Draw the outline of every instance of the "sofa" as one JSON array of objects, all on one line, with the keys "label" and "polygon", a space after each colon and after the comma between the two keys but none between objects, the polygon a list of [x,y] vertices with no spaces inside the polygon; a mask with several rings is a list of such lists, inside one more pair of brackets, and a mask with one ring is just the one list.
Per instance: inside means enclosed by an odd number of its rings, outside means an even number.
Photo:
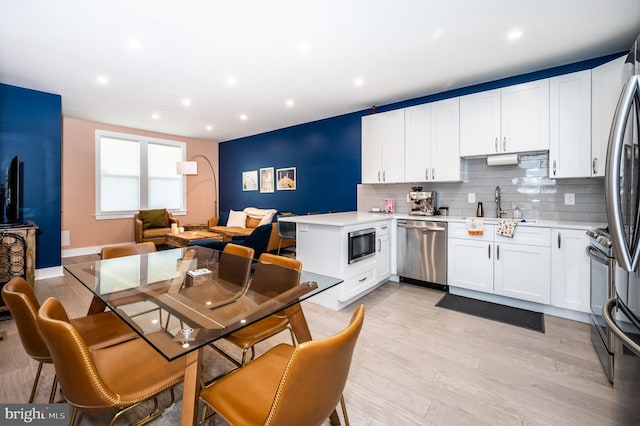
[{"label": "sofa", "polygon": [[166,234],[171,232],[171,225],[175,223],[179,227],[179,221],[172,216],[172,214],[165,209],[154,209],[150,210],[142,210],[134,215],[134,231],[136,243],[149,242],[153,242],[157,245],[162,245],[166,244]]},{"label": "sofa", "polygon": [[261,225],[272,223],[271,233],[266,251],[270,252],[278,250],[280,245],[283,248],[295,246],[295,240],[283,239],[282,244],[278,232],[276,216],[277,210],[273,209],[260,209],[252,207],[248,207],[240,211],[231,210],[226,214],[221,214],[220,217],[213,217],[208,220],[208,227],[209,231],[221,234],[229,239],[235,236],[247,236],[251,234],[255,228]]}]

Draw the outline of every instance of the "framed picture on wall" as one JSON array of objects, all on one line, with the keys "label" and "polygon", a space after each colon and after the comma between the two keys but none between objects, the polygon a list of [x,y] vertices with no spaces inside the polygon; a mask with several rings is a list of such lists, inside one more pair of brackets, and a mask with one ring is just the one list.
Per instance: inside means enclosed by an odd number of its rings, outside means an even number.
[{"label": "framed picture on wall", "polygon": [[287,168],[277,169],[276,174],[277,190],[296,190],[296,168],[294,167]]},{"label": "framed picture on wall", "polygon": [[260,193],[274,193],[274,167],[269,168],[260,168]]},{"label": "framed picture on wall", "polygon": [[258,188],[258,173],[257,169],[252,171],[246,171],[242,173],[242,185],[243,191],[256,191]]}]

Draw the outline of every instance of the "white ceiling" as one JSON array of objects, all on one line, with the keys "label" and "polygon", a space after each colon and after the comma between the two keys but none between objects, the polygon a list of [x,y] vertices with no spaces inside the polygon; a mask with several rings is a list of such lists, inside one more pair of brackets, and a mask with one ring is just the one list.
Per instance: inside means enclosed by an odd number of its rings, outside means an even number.
[{"label": "white ceiling", "polygon": [[[457,88],[627,50],[640,31],[640,2],[636,0],[249,0],[241,1],[179,0],[0,0],[0,82],[62,95],[63,116],[216,141],[223,141]],[[507,40],[507,34],[516,28],[522,31],[520,39]],[[107,77],[108,84],[96,83],[97,76]],[[356,78],[362,78],[362,86],[353,85]],[[289,98],[295,102],[291,108],[284,104]],[[188,107],[181,103],[186,97],[192,102]],[[133,40],[139,43],[138,49],[130,45]]]}]

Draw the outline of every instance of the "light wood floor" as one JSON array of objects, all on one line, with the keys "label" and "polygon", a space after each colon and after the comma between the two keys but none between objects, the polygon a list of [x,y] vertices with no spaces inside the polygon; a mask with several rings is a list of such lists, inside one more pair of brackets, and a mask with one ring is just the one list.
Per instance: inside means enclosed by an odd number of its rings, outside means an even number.
[{"label": "light wood floor", "polygon": [[[366,309],[364,326],[356,348],[345,395],[352,425],[613,425],[640,424],[640,392],[637,387],[623,390],[637,397],[630,407],[619,403],[622,389],[611,387],[604,374],[591,343],[588,325],[545,315],[546,334],[490,321],[434,307],[442,295],[439,291],[403,284],[389,282],[361,300]],[[36,366],[24,353],[12,321],[0,322],[0,331],[6,331],[8,338],[0,343],[0,402],[26,402]],[[40,300],[53,295],[61,300],[71,317],[84,315],[90,300],[90,293],[70,277],[37,281],[36,292]],[[306,301],[303,308],[314,338],[330,335],[345,327],[355,308],[355,304],[337,313]],[[52,366],[46,366],[36,402],[46,402],[53,370]],[[180,408],[178,403],[168,414],[153,423],[160,426],[177,424]],[[229,367],[211,351],[206,369],[212,374]],[[96,420],[84,416],[82,424],[94,424]],[[260,345],[259,352],[272,345],[273,340]],[[66,259],[65,263],[88,260],[81,258]],[[288,341],[285,334],[275,340]]]}]

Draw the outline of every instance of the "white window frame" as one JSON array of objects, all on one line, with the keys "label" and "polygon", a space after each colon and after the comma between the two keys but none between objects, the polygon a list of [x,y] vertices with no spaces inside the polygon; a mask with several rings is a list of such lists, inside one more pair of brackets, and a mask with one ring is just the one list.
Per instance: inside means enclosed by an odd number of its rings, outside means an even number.
[{"label": "white window frame", "polygon": [[[186,142],[162,139],[145,136],[102,130],[95,130],[95,218],[98,220],[132,218],[139,210],[131,211],[107,212],[101,211],[100,201],[101,199],[101,171],[100,167],[101,139],[104,137],[127,140],[138,143],[140,148],[140,210],[145,210],[147,207],[148,181],[147,158],[147,147],[149,143],[166,145],[180,148],[182,152],[181,157],[181,161],[186,161]],[[169,209],[173,215],[186,215],[186,176],[180,176],[182,189],[182,198],[179,209]]]}]

